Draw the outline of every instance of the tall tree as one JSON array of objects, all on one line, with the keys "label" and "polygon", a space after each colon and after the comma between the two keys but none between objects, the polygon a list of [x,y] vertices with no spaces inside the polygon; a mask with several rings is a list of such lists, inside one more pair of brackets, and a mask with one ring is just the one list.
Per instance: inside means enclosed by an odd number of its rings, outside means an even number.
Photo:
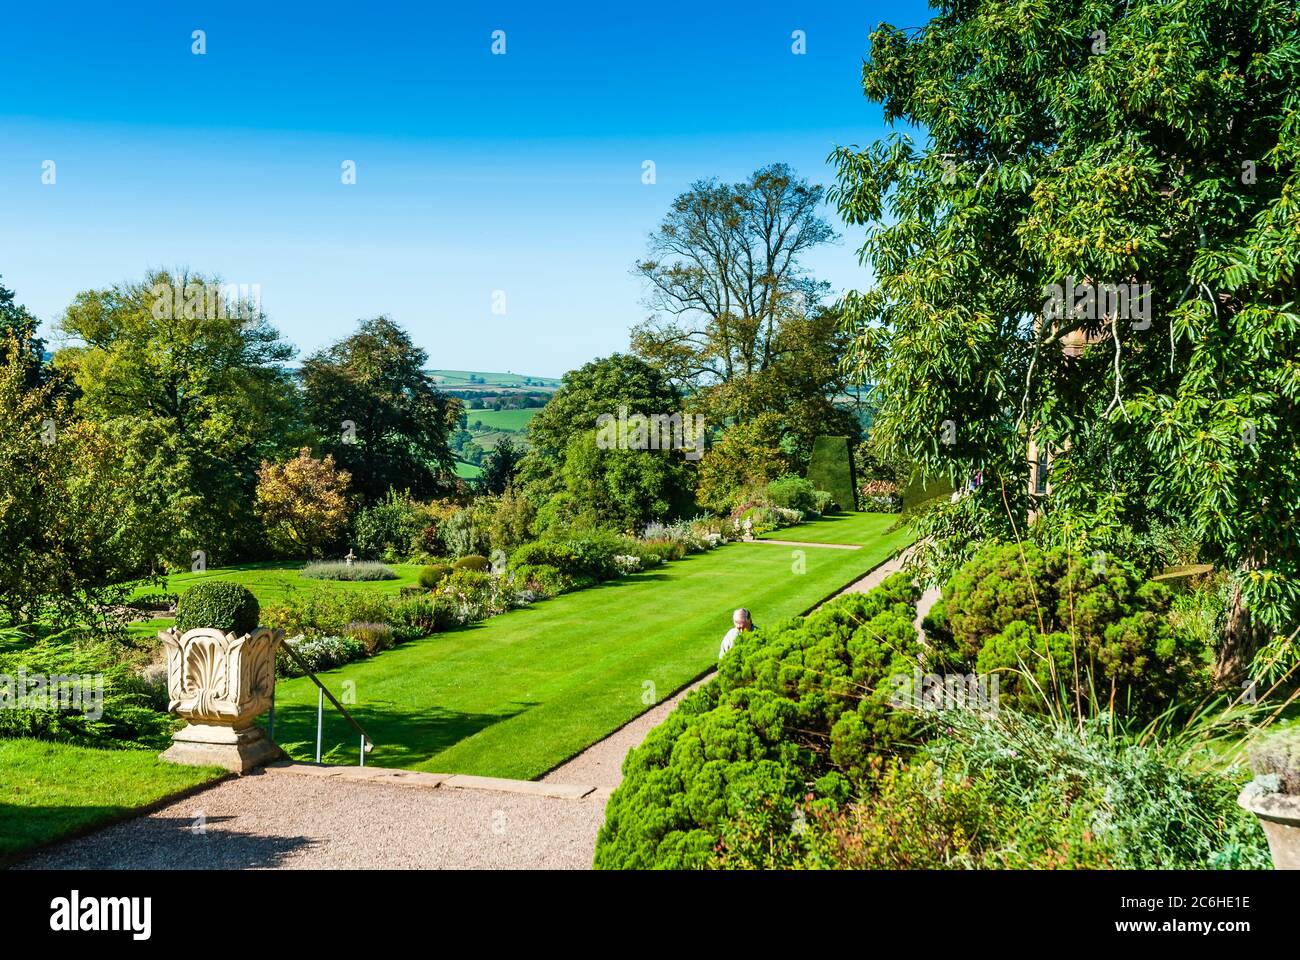
[{"label": "tall tree", "polygon": [[307,418],[320,437],[320,447],[352,476],[352,489],[370,504],[380,499],[390,490],[404,490],[421,497],[447,492],[451,485],[455,462],[448,441],[463,413],[460,401],[442,394],[426,372],[427,352],[415,346],[407,333],[389,318],[383,316],[361,322],[356,333],[308,358],[301,368]]},{"label": "tall tree", "polygon": [[178,517],[158,501],[168,488],[163,475],[137,456],[132,435],[74,418],[69,397],[56,381],[30,386],[30,343],[11,335],[0,341],[0,627],[38,623],[55,628],[80,624],[107,630],[119,625],[112,613],[112,602],[124,599],[118,585],[148,568]]},{"label": "tall tree", "polygon": [[490,494],[502,494],[512,484],[525,451],[508,437],[503,437],[491,451],[484,455],[481,462],[482,472],[478,480],[478,485],[481,490]]},{"label": "tall tree", "polygon": [[820,306],[829,285],[810,276],[803,263],[805,253],[835,238],[830,224],[821,216],[824,189],[796,176],[786,164],[771,164],[735,184],[699,180],[677,199],[649,242],[649,257],[636,263],[636,272],[646,281],[653,315],[632,330],[632,352],[660,367],[715,424],[746,421],[764,412],[787,414],[802,458],[817,434],[844,430],[852,424],[828,399],[844,388],[835,318]]},{"label": "tall tree", "polygon": [[529,450],[520,464],[519,479],[529,499],[538,506],[542,525],[575,522],[627,529],[647,521],[680,515],[690,507],[693,473],[684,450],[640,448],[636,445],[598,443],[598,425],[606,418],[681,415],[682,396],[656,367],[631,355],[616,354],[593,361],[567,374],[549,402],[528,423]]},{"label": "tall tree", "polygon": [[[1161,515],[1184,517],[1200,529],[1206,554],[1237,572],[1232,622],[1219,656],[1219,677],[1225,683],[1239,678],[1265,632],[1292,628],[1300,595],[1300,314],[1295,310],[1300,243],[1300,12],[1283,0],[1118,0],[1114,2],[973,0],[941,3],[936,17],[919,31],[880,26],[863,73],[866,95],[883,105],[886,118],[926,131],[924,147],[905,135],[835,154],[841,181],[833,196],[848,221],[868,227],[862,255],[875,271],[876,287],[847,301],[855,373],[878,386],[880,406],[872,431],[880,447],[964,479],[979,469],[986,482],[960,508],[982,510],[984,529],[1007,528],[1033,506],[1072,538]],[[1027,450],[1031,432],[1038,446],[1056,453],[1050,496],[1036,502],[1029,492]],[[1111,292],[1102,305],[1055,295],[1070,285]],[[1132,284],[1137,299],[1123,304],[1114,293]]]},{"label": "tall tree", "polygon": [[36,336],[38,321],[25,307],[16,301],[14,291],[7,289],[0,281],[0,360],[4,359],[4,351],[12,349],[13,342],[21,346],[26,367],[25,381],[29,387],[37,387],[42,381],[45,370],[45,342]]},{"label": "tall tree", "polygon": [[218,279],[187,272],[152,271],[143,281],[79,293],[62,318],[59,330],[72,342],[55,354],[55,368],[70,374],[77,390],[76,413],[138,443],[137,457],[150,461],[161,451],[168,462],[155,467],[175,484],[170,499],[190,504],[166,554],[171,561],[189,566],[194,551],[202,551],[208,562],[224,562],[251,556],[260,546],[261,530],[252,511],[257,469],[264,458],[274,460],[300,442],[296,396],[290,375],[283,366],[294,354],[254,301],[231,296]]}]

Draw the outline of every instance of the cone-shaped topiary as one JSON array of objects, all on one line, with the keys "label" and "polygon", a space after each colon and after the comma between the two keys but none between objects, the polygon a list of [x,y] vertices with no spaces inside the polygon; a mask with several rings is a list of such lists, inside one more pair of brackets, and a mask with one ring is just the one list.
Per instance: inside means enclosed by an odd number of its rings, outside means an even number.
[{"label": "cone-shaped topiary", "polygon": [[182,633],[195,628],[212,628],[241,635],[251,632],[258,626],[260,610],[256,597],[246,588],[238,584],[222,581],[207,581],[192,587],[182,595],[177,605],[176,628]]}]

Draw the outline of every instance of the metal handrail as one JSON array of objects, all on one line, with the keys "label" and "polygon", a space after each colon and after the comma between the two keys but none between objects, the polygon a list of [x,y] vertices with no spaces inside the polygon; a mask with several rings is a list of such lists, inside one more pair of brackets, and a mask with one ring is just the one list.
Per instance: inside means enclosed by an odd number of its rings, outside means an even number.
[{"label": "metal handrail", "polygon": [[[318,688],[317,732],[315,762],[320,764],[322,756],[323,701],[326,697],[360,736],[360,766],[365,767],[365,753],[372,751],[374,745],[364,730],[346,709],[322,683],[297,651],[285,641],[281,641],[281,645],[290,656]],[[272,700],[268,722],[268,736],[273,739],[275,707],[273,683]]]}]

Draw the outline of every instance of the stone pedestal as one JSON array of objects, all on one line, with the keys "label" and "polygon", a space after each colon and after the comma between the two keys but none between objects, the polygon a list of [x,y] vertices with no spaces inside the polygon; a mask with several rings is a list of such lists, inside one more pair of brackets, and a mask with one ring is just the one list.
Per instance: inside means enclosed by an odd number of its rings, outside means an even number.
[{"label": "stone pedestal", "polygon": [[174,627],[159,634],[166,652],[170,709],[190,722],[173,735],[173,744],[160,757],[171,762],[195,765],[216,765],[240,774],[284,756],[282,752],[253,720],[271,707],[275,680],[275,653],[284,633],[261,627],[242,637],[203,627],[179,634]]},{"label": "stone pedestal", "polygon": [[1300,796],[1254,790],[1249,784],[1239,797],[1238,804],[1256,815],[1266,835],[1275,869],[1284,870],[1300,870]]}]

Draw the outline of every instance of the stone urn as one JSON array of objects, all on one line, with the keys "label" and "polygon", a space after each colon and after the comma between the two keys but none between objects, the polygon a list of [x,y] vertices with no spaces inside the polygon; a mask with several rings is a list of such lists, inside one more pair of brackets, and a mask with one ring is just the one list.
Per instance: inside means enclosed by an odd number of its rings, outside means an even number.
[{"label": "stone urn", "polygon": [[1275,869],[1300,870],[1300,728],[1275,733],[1256,741],[1247,749],[1255,777],[1243,790],[1238,799],[1239,805],[1256,815],[1267,838]]},{"label": "stone urn", "polygon": [[1256,778],[1242,792],[1238,799],[1238,804],[1256,815],[1266,835],[1275,869],[1284,870],[1300,870],[1300,796],[1287,794],[1267,789],[1267,782],[1261,785],[1262,778]]},{"label": "stone urn", "polygon": [[284,756],[281,750],[253,720],[273,705],[276,652],[284,631],[259,627],[241,636],[211,628],[193,628],[182,634],[174,627],[159,633],[166,655],[169,709],[189,722],[173,735],[173,743],[160,757],[171,762],[195,765],[217,765],[241,774]]}]

